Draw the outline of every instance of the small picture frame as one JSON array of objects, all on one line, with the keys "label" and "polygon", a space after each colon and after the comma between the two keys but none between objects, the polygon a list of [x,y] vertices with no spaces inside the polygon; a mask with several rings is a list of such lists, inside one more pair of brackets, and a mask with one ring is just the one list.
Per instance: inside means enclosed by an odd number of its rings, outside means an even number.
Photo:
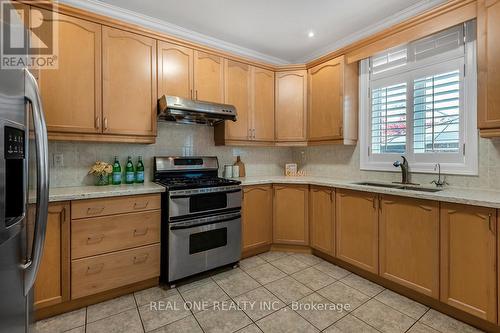
[{"label": "small picture frame", "polygon": [[295,163],[288,163],[286,164],[285,165],[285,176],[296,176],[297,174],[297,164]]}]

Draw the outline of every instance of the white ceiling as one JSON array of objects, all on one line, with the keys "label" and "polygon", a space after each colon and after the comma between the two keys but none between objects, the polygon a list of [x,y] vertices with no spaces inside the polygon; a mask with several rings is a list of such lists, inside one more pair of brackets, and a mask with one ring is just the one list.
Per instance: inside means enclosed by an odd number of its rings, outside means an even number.
[{"label": "white ceiling", "polygon": [[[61,0],[68,3],[83,2],[105,3],[109,12],[113,13],[114,6],[127,10],[129,15],[140,14],[143,19],[149,17],[154,19],[156,26],[163,22],[171,27],[177,28],[178,34],[189,38],[190,33],[195,41],[203,41],[204,36],[213,44],[220,43],[222,48],[235,49],[237,53],[244,54],[276,63],[299,63],[307,61],[376,31],[384,28],[447,0],[285,0],[112,0]],[[310,30],[316,35],[312,38],[307,37]]]}]

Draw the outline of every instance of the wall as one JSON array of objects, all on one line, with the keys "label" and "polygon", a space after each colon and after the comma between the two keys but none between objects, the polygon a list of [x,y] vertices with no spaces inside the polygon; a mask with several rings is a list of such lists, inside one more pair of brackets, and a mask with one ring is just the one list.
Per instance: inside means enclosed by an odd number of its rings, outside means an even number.
[{"label": "wall", "polygon": [[[97,160],[112,162],[115,155],[119,156],[123,170],[128,155],[132,156],[135,164],[138,155],[143,157],[146,170],[145,175],[147,180],[151,179],[153,171],[152,165],[154,156],[184,155],[214,155],[219,158],[220,172],[225,164],[233,164],[237,155],[241,155],[242,161],[246,164],[247,176],[272,175],[283,175],[284,164],[292,161],[292,148],[248,148],[218,147],[214,146],[213,133],[213,128],[201,125],[190,125],[160,122],[158,126],[158,135],[156,144],[149,145],[129,144],[97,143],[69,142],[49,142],[50,176],[50,187],[61,187],[87,185],[93,185],[94,177],[87,175],[88,171],[93,163]],[[63,154],[63,164],[61,168],[54,166],[54,154]]]},{"label": "wall", "polygon": [[[328,145],[304,148],[293,148],[294,161],[299,164],[299,168],[306,171],[306,174],[310,175],[330,177],[338,179],[351,179],[354,181],[362,180],[397,181],[401,181],[401,175],[400,170],[395,168],[395,172],[360,171],[360,164],[359,145],[355,146]],[[500,140],[480,139],[479,146],[479,176],[460,176],[446,175],[446,181],[452,186],[458,187],[479,188],[487,188],[500,190]],[[437,179],[437,176],[433,174],[412,174],[412,181],[421,184],[429,184],[433,179]]]}]

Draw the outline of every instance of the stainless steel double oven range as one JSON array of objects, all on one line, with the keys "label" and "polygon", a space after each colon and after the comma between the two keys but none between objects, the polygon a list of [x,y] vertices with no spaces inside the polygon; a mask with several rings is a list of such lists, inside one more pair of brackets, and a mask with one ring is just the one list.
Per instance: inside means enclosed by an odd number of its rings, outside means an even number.
[{"label": "stainless steel double oven range", "polygon": [[240,260],[241,252],[241,207],[242,197],[241,182],[218,177],[218,162],[217,157],[155,157],[154,164],[154,178],[156,182],[166,187],[167,191],[162,196],[162,238],[161,271],[160,280],[164,283],[173,284],[180,279],[218,267],[236,263]]}]

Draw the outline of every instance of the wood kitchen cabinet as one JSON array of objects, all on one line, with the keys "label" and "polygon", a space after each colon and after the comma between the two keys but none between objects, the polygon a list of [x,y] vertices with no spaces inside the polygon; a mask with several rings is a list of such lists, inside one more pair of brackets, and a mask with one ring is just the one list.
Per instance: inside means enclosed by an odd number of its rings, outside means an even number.
[{"label": "wood kitchen cabinet", "polygon": [[381,276],[431,297],[439,299],[439,202],[433,201],[383,195],[380,200],[379,237],[379,250],[380,272]]},{"label": "wood kitchen cabinet", "polygon": [[103,134],[156,136],[156,108],[157,102],[156,63],[156,40],[140,35],[121,30],[102,26],[103,40]]},{"label": "wood kitchen cabinet", "polygon": [[158,57],[157,61],[158,65],[158,98],[163,95],[176,96],[188,99],[193,99],[193,82],[194,78],[193,69],[193,58],[194,54],[192,49],[182,46],[162,41],[158,41]]},{"label": "wood kitchen cabinet", "polygon": [[[57,69],[42,69],[38,71],[38,81],[49,136],[53,133],[87,133],[94,134],[101,133],[102,110],[101,76],[101,25],[62,14],[55,16],[50,12],[40,9],[45,22],[51,20],[58,28],[58,48]],[[50,25],[41,25],[42,30],[39,32],[43,35],[53,33],[47,29]]]},{"label": "wood kitchen cabinet", "polygon": [[257,67],[252,67],[252,74],[251,78],[252,84],[252,89],[251,108],[252,112],[251,116],[253,135],[252,140],[254,141],[268,143],[273,143],[275,138],[275,83],[274,85],[275,75],[273,71],[268,70]]},{"label": "wood kitchen cabinet", "polygon": [[270,245],[272,241],[273,209],[273,190],[271,185],[259,185],[255,186],[245,186],[243,189],[242,216],[242,250],[243,254],[256,249]]},{"label": "wood kitchen cabinet", "polygon": [[338,189],[336,195],[336,218],[335,223],[336,227],[335,231],[336,239],[336,256],[340,259],[366,270],[378,274],[378,194]]},{"label": "wood kitchen cabinet", "polygon": [[224,62],[224,74],[225,78],[224,82],[225,90],[225,104],[235,105],[237,112],[237,121],[235,122],[230,121],[224,124],[226,128],[225,131],[226,131],[225,135],[228,140],[247,140],[251,138],[250,119],[250,92],[251,88],[250,83],[250,77],[251,69],[249,65],[234,61],[225,59]]},{"label": "wood kitchen cabinet", "polygon": [[223,58],[215,55],[195,50],[194,53],[194,99],[217,103],[224,103],[224,67]]},{"label": "wood kitchen cabinet", "polygon": [[309,194],[309,210],[310,232],[310,246],[317,250],[333,256],[335,255],[335,190],[331,188],[315,186],[311,186]]},{"label": "wood kitchen cabinet", "polygon": [[309,245],[308,201],[309,192],[308,185],[273,185],[274,195],[274,199],[273,203],[274,207],[273,228],[273,243],[278,244],[303,245]]},{"label": "wood kitchen cabinet", "polygon": [[276,73],[275,80],[275,131],[277,143],[285,143],[288,145],[305,145],[307,138],[306,128],[307,126],[307,70],[299,70],[297,71],[288,71]]},{"label": "wood kitchen cabinet", "polygon": [[[36,279],[34,287],[34,306],[36,310],[50,306],[62,303],[70,299],[70,204],[67,202],[49,204],[46,234],[43,253]],[[34,227],[35,213],[35,208],[32,204],[29,209],[27,226],[28,236],[29,251],[31,251]]]},{"label": "wood kitchen cabinet", "polygon": [[343,55],[339,57],[328,61],[308,70],[308,139],[309,143],[341,142],[345,144],[355,144],[357,139],[358,91],[358,63],[347,64]]},{"label": "wood kitchen cabinet", "polygon": [[497,218],[495,209],[448,203],[441,203],[441,268],[440,301],[483,319],[496,323],[497,319],[497,285],[496,258]]},{"label": "wood kitchen cabinet", "polygon": [[500,137],[500,96],[498,92],[500,89],[500,45],[498,42],[500,39],[500,0],[478,0],[477,4],[478,8],[477,17],[477,50],[478,72],[478,126],[480,130],[480,135],[484,137]]}]

